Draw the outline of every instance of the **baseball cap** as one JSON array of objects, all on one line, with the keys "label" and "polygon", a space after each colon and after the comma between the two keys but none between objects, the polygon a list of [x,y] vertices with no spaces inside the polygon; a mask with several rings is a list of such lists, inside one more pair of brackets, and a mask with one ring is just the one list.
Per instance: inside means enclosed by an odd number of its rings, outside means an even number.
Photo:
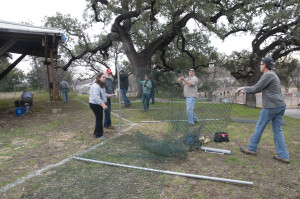
[{"label": "baseball cap", "polygon": [[107,68],[107,71],[106,71],[108,74],[113,72],[110,70],[112,69]]},{"label": "baseball cap", "polygon": [[275,69],[274,62],[275,61],[271,58],[267,57],[263,58],[262,57],[262,62],[266,64],[266,67],[270,69],[271,70]]}]

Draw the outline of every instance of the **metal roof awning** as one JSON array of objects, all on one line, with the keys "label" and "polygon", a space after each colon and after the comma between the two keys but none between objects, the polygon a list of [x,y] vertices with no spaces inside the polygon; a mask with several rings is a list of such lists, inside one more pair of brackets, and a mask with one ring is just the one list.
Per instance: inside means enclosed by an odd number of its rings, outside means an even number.
[{"label": "metal roof awning", "polygon": [[[27,55],[41,57],[45,57],[45,62],[49,58],[51,58],[51,70],[53,86],[53,97],[55,94],[54,68],[53,64],[54,60],[60,58],[60,55],[58,55],[58,44],[61,42],[65,42],[65,37],[61,31],[57,29],[48,28],[44,27],[39,27],[11,22],[4,21],[0,20],[0,57],[4,56],[8,56],[12,53],[22,54],[21,56],[3,71],[0,74],[0,81]],[[48,82],[50,101],[51,101],[50,81],[48,63],[47,66],[47,70]],[[55,97],[54,97],[55,106],[57,106]]]},{"label": "metal roof awning", "polygon": [[31,56],[46,57],[44,56],[50,57],[50,49],[53,49],[53,55],[56,59],[60,57],[57,50],[58,48],[58,44],[65,41],[65,38],[61,30],[56,29],[43,27],[38,27],[29,25],[10,22],[0,20],[0,57],[8,53],[13,53],[31,55]]}]

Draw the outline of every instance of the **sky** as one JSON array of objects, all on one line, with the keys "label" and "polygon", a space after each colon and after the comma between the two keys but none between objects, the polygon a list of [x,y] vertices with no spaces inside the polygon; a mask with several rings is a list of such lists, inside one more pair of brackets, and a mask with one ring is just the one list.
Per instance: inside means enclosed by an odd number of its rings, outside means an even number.
[{"label": "sky", "polygon": [[[65,15],[68,14],[79,19],[82,19],[82,14],[85,8],[86,2],[85,0],[25,0],[21,0],[5,1],[3,0],[0,7],[0,20],[1,20],[19,23],[22,22],[28,22],[36,26],[43,26],[43,20],[45,16],[55,16],[57,11]],[[235,36],[233,35],[226,38],[224,42],[217,38],[216,38],[211,41],[214,46],[218,48],[221,53],[229,54],[233,51],[239,51],[245,49],[250,49],[251,45],[251,38],[249,35],[245,36]],[[26,73],[30,71],[31,67],[28,61],[23,61],[16,66]],[[17,59],[19,55],[14,55],[14,59]]]}]

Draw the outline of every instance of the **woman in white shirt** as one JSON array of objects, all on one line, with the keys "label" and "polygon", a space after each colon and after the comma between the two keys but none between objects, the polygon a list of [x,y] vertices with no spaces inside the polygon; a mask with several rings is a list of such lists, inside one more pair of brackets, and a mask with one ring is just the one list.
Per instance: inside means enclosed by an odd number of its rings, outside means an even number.
[{"label": "woman in white shirt", "polygon": [[96,123],[94,133],[95,138],[97,138],[104,139],[103,132],[103,110],[105,110],[108,108],[105,104],[106,100],[107,102],[107,97],[112,97],[112,94],[106,94],[105,87],[105,75],[102,73],[98,73],[95,80],[90,90],[89,103],[90,107],[94,113],[96,118]]}]

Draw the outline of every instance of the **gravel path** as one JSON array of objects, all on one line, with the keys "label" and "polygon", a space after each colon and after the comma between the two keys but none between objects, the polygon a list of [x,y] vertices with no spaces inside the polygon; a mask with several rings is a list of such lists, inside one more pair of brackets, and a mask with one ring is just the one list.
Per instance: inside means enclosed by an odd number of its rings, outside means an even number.
[{"label": "gravel path", "polygon": [[285,111],[285,115],[288,116],[300,119],[300,109],[286,109]]}]

